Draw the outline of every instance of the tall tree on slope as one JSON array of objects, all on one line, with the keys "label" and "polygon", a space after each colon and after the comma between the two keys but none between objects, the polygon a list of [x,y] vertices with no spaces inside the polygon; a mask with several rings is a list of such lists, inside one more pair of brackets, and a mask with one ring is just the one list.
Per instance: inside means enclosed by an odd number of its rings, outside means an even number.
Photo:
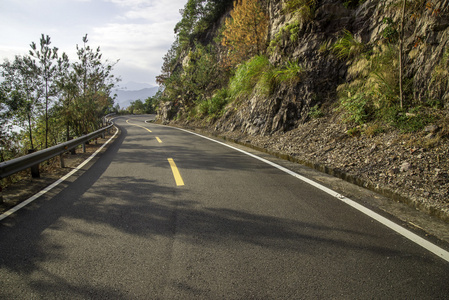
[{"label": "tall tree on slope", "polygon": [[223,32],[222,45],[228,48],[228,53],[226,61],[224,63],[225,66],[233,66],[255,55],[260,55],[264,51],[268,27],[268,17],[264,11],[259,0],[238,0],[234,2],[234,8],[231,12],[231,18],[226,19],[225,23],[225,27]]},{"label": "tall tree on slope", "polygon": [[38,74],[41,79],[43,90],[43,95],[45,98],[45,148],[49,147],[48,146],[48,133],[49,129],[48,120],[48,111],[50,103],[50,98],[54,95],[55,91],[54,86],[54,75],[57,67],[53,64],[58,57],[58,53],[57,55],[58,48],[54,47],[52,50],[50,47],[51,41],[49,36],[42,34],[40,41],[40,50],[38,50],[36,45],[33,41],[31,44],[31,49],[29,52],[32,57],[37,59],[39,65]]}]

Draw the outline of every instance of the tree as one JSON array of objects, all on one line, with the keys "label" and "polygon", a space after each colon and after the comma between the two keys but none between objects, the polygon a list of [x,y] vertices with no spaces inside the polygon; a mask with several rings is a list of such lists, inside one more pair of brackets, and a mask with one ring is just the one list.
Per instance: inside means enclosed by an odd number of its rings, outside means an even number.
[{"label": "tree", "polygon": [[268,17],[263,10],[259,0],[238,0],[234,2],[234,7],[231,13],[231,18],[226,19],[223,34],[222,45],[228,48],[227,60],[223,63],[227,66],[233,66],[252,56],[262,54],[265,48],[268,25]]},{"label": "tree", "polygon": [[401,21],[400,25],[399,42],[399,58],[398,56],[399,62],[399,97],[400,107],[402,110],[403,106],[403,56],[403,49],[404,29],[404,21],[406,9],[406,0],[403,0],[402,6]]},{"label": "tree", "polygon": [[64,52],[61,57],[58,58],[56,76],[55,80],[59,101],[58,103],[59,111],[62,116],[66,133],[66,140],[70,140],[70,127],[74,125],[74,119],[75,113],[73,108],[73,104],[79,95],[79,93],[77,81],[77,77],[75,73],[70,67],[70,62],[68,56]]},{"label": "tree", "polygon": [[191,35],[193,34],[195,26],[202,14],[203,8],[202,4],[203,0],[188,0],[184,8],[185,9],[180,10],[182,17],[181,21],[176,24],[174,31],[178,36],[178,41],[182,48],[188,47],[191,39]]},{"label": "tree", "polygon": [[115,83],[121,79],[115,77],[112,73],[113,68],[118,61],[114,63],[107,61],[103,62],[100,47],[94,49],[87,45],[87,33],[83,38],[83,47],[76,46],[79,61],[72,64],[78,88],[78,95],[74,103],[77,114],[77,128],[78,134],[82,134],[98,128],[101,123],[102,116],[111,110],[114,102],[110,95]]},{"label": "tree", "polygon": [[2,85],[0,85],[0,162],[2,162],[6,159],[4,153],[6,149],[9,145],[8,124],[7,125],[8,113],[6,103],[7,101],[6,94]]},{"label": "tree", "polygon": [[131,101],[129,108],[128,106],[128,111],[132,114],[141,114],[145,113],[145,105],[142,100],[138,99],[138,100]]},{"label": "tree", "polygon": [[0,162],[2,162],[14,158],[16,155],[16,140],[15,133],[11,131],[12,124],[8,121],[10,117],[7,105],[7,101],[8,101],[6,93],[3,84],[0,84]]},{"label": "tree", "polygon": [[158,90],[156,94],[153,96],[149,97],[146,99],[144,104],[145,104],[146,113],[150,114],[157,113],[157,112],[162,95],[162,91],[160,90]]},{"label": "tree", "polygon": [[[163,87],[163,92],[159,98],[159,101],[172,101],[176,107],[193,104],[198,98],[210,93],[211,86],[217,85],[216,81],[211,81],[210,78],[214,78],[217,73],[219,78],[226,76],[225,72],[219,72],[215,56],[216,51],[211,47],[203,46],[210,43],[210,35],[206,32],[210,28],[216,26],[226,10],[232,7],[233,0],[188,0],[184,8],[180,12],[182,16],[181,20],[175,27],[174,31],[177,36],[175,41],[168,52],[164,57],[161,73],[156,79],[157,83]],[[185,57],[185,52],[189,52],[189,62],[180,60]],[[207,78],[208,84],[204,84],[204,76],[207,74],[211,75]],[[205,57],[197,58],[199,52],[204,53]],[[210,69],[205,65],[209,65]]]},{"label": "tree", "polygon": [[33,134],[33,127],[35,119],[36,109],[41,105],[40,101],[42,94],[42,85],[39,79],[39,69],[34,60],[28,56],[16,56],[13,62],[6,60],[1,66],[2,70],[0,74],[4,79],[1,89],[6,107],[13,122],[18,126],[27,130],[30,144],[30,149],[34,149]]},{"label": "tree", "polygon": [[174,30],[177,35],[177,40],[180,50],[184,50],[200,40],[202,34],[216,22],[222,15],[225,10],[231,5],[233,0],[188,0],[183,10],[180,10],[182,17],[181,21],[177,23]]},{"label": "tree", "polygon": [[43,94],[45,98],[45,148],[49,147],[48,146],[48,132],[49,128],[48,123],[48,113],[50,97],[54,95],[54,74],[56,70],[56,66],[53,64],[58,56],[57,52],[58,48],[54,47],[53,49],[50,48],[51,40],[49,36],[45,36],[42,34],[40,41],[40,50],[38,50],[36,45],[33,41],[30,45],[31,49],[29,52],[32,57],[38,59],[39,67],[38,74],[43,84]]},{"label": "tree", "polygon": [[[111,74],[115,63],[102,60],[100,48],[92,49],[87,44],[87,34],[83,39],[84,46],[76,46],[79,61],[72,63],[64,52],[60,57],[57,48],[50,48],[51,40],[49,36],[41,35],[40,46],[33,42],[29,45],[32,47],[27,56],[16,56],[13,61],[5,60],[0,66],[0,132],[1,159],[12,158],[19,151],[8,151],[20,147],[36,148],[36,143],[47,147],[62,141],[64,130],[68,138],[74,135],[80,135],[96,129],[102,124],[102,117],[112,110],[113,99],[110,95],[115,83],[120,81]],[[15,136],[9,131],[13,125],[25,130]]]},{"label": "tree", "polygon": [[163,60],[163,64],[161,70],[161,74],[156,77],[156,82],[160,85],[166,86],[166,83],[172,75],[175,70],[177,63],[178,55],[177,50],[179,46],[179,44],[175,41],[172,45],[168,52],[164,55]]}]

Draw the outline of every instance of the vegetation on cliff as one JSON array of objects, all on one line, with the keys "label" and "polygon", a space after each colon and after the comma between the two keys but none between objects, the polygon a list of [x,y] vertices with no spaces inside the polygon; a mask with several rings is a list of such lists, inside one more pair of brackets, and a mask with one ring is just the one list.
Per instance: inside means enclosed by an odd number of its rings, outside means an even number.
[{"label": "vegetation on cliff", "polygon": [[[442,111],[447,109],[449,102],[447,70],[449,47],[447,28],[448,9],[443,2],[415,0],[401,0],[350,2],[303,0],[285,0],[280,2],[264,0],[217,1],[189,0],[183,11],[183,18],[176,27],[177,39],[164,59],[164,66],[158,81],[165,89],[159,100],[167,103],[169,119],[176,119],[215,121],[224,115],[229,118],[229,110],[238,111],[242,104],[256,96],[259,102],[273,103],[272,99],[281,95],[295,100],[289,105],[290,115],[298,119],[287,122],[299,124],[309,119],[327,114],[339,114],[342,121],[352,124],[353,132],[363,132],[361,125],[375,126],[379,132],[397,128],[407,133],[421,130],[430,123],[440,122],[445,131],[449,131],[447,124],[441,122]],[[326,81],[327,92],[322,91],[315,78]],[[275,130],[290,130],[291,126],[278,126]],[[327,68],[333,70],[325,74]],[[419,68],[425,68],[425,74]]]}]

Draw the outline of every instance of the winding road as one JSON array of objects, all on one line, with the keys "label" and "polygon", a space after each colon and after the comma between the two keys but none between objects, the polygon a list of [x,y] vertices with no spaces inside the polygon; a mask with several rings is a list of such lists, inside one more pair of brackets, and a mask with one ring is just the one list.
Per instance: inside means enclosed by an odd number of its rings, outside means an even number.
[{"label": "winding road", "polygon": [[395,299],[447,299],[449,295],[449,262],[332,195],[282,170],[235,149],[178,129],[143,122],[149,117],[130,116],[117,118],[115,122],[121,131],[120,135],[94,163],[72,182],[57,192],[45,195],[0,223],[0,299]]}]

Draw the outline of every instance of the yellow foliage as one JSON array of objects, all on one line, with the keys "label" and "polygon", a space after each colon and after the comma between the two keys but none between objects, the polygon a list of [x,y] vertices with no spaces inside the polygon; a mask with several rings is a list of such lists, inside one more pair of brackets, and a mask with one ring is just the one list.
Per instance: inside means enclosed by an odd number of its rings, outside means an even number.
[{"label": "yellow foliage", "polygon": [[268,17],[263,10],[259,0],[238,0],[234,2],[234,7],[231,13],[231,18],[226,19],[223,34],[222,45],[228,48],[228,53],[224,65],[228,67],[233,66],[252,56],[261,54],[265,47],[268,25]]}]

